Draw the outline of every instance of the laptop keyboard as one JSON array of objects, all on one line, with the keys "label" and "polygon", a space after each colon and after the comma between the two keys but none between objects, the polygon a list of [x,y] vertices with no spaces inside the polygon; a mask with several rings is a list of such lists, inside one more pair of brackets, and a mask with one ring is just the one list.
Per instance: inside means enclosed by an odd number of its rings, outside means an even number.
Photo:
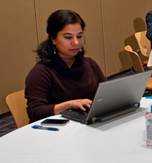
[{"label": "laptop keyboard", "polygon": [[66,110],[61,113],[63,117],[76,121],[83,123],[87,122],[86,121],[86,120],[88,113],[79,109],[69,109],[67,110]]}]

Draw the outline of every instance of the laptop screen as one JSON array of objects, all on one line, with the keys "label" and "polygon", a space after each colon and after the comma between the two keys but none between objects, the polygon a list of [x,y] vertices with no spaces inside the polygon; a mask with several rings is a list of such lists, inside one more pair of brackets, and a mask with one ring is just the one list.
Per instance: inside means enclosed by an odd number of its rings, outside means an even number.
[{"label": "laptop screen", "polygon": [[144,93],[147,81],[150,76],[151,76],[152,72],[152,71],[148,71],[146,72],[140,73],[128,76],[121,78],[115,79],[110,81],[106,81],[99,84],[94,100],[92,104],[91,109],[88,115],[87,120],[88,121],[93,117],[99,117],[102,115],[106,114],[106,113],[119,110],[124,107],[131,106],[135,104],[139,104],[142,97]]}]

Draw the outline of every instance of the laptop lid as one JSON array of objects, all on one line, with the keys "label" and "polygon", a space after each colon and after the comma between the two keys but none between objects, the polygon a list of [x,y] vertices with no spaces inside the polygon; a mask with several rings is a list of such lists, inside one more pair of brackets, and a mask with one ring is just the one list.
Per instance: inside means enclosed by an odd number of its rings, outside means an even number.
[{"label": "laptop lid", "polygon": [[86,120],[87,122],[92,121],[93,118],[100,117],[105,114],[107,113],[116,111],[122,109],[126,106],[132,106],[136,104],[139,104],[142,97],[144,93],[147,81],[150,76],[151,76],[152,72],[152,71],[148,71],[146,72],[140,73],[128,76],[121,78],[115,79],[110,81],[106,81],[99,84],[98,88],[90,110]]}]

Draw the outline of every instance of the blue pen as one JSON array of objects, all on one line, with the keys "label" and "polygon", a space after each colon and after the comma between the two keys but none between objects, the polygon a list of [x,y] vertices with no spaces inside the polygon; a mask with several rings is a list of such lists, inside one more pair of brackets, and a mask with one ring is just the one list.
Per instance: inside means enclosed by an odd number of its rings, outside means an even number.
[{"label": "blue pen", "polygon": [[34,126],[30,126],[34,129],[39,129],[44,130],[55,131],[59,131],[59,129],[54,127],[46,127],[39,125],[32,125]]}]

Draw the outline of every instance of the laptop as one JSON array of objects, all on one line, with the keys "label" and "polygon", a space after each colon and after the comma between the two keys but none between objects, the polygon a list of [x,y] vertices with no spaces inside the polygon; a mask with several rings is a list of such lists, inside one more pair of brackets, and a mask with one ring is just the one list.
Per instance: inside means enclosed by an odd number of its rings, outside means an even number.
[{"label": "laptop", "polygon": [[140,105],[140,101],[144,93],[146,84],[148,79],[151,75],[152,71],[146,71],[148,72],[144,72],[112,80],[99,83],[94,99],[88,112],[85,112],[79,109],[69,109],[62,112],[62,116],[68,119],[80,122],[85,124],[89,124],[93,123],[97,121],[103,122],[108,121],[119,116],[121,116],[128,113],[133,112],[140,108],[139,105]]}]

